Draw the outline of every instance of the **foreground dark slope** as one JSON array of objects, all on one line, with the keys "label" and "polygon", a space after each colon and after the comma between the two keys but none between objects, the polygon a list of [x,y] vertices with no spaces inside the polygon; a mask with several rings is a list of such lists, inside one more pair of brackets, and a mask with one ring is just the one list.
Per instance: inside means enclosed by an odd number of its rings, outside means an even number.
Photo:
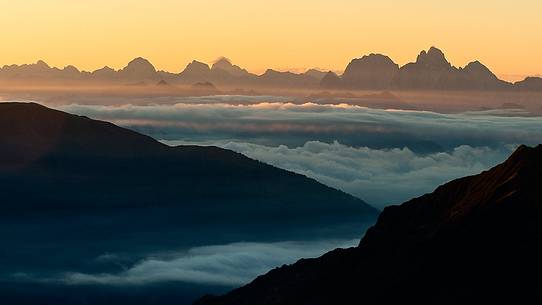
[{"label": "foreground dark slope", "polygon": [[[123,271],[122,267],[92,263],[104,253],[125,253],[131,264],[151,253],[205,245],[242,241],[293,240],[311,235],[315,238],[350,238],[376,220],[377,211],[359,199],[321,184],[309,178],[273,167],[230,151],[214,147],[181,146],[169,147],[143,135],[106,123],[49,109],[38,104],[14,103],[0,103],[0,238],[3,242],[3,249],[0,253],[0,282],[18,271],[44,278],[66,270],[93,273]],[[0,296],[8,293],[0,288]]]},{"label": "foreground dark slope", "polygon": [[0,176],[4,200],[1,209],[24,209],[32,205],[32,212],[38,209],[100,207],[108,208],[146,206],[185,205],[190,203],[202,210],[213,204],[228,209],[233,208],[222,202],[240,201],[244,203],[240,213],[270,211],[295,216],[319,214],[324,211],[341,213],[354,212],[374,214],[375,210],[356,198],[323,185],[311,179],[261,163],[234,152],[214,147],[200,147],[192,146],[170,147],[162,144],[149,137],[110,124],[49,109],[36,104],[4,103],[0,105]]},{"label": "foreground dark slope", "polygon": [[542,270],[542,158],[542,145],[535,148],[521,146],[506,162],[478,175],[455,180],[438,188],[433,192],[398,206],[386,208],[375,225],[367,233],[357,248],[333,251],[318,259],[302,260],[293,265],[275,269],[246,286],[221,297],[204,297],[197,305],[313,304],[541,304],[542,294],[538,279]]}]

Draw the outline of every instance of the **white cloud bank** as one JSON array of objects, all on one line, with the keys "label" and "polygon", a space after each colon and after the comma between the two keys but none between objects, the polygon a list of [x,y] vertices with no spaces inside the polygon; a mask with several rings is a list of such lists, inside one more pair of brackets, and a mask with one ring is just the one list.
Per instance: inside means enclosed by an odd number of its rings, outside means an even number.
[{"label": "white cloud bank", "polygon": [[541,117],[513,116],[501,116],[486,112],[474,112],[459,114],[445,114],[423,111],[382,110],[348,105],[323,105],[308,103],[302,105],[280,102],[264,102],[256,104],[246,105],[224,104],[184,104],[137,106],[132,105],[118,106],[72,105],[60,106],[61,110],[109,121],[143,132],[159,139],[192,141],[209,140],[232,140],[276,146],[283,144],[290,146],[300,146],[309,141],[320,141],[330,143],[336,140],[343,144],[356,147],[389,148],[402,148],[406,146],[413,150],[419,149],[425,151],[450,150],[461,145],[480,146],[494,146],[513,143],[536,144],[542,141],[542,121]]},{"label": "white cloud bank", "polygon": [[232,286],[230,287],[240,286],[249,282],[259,275],[281,265],[293,263],[302,257],[317,257],[332,249],[337,248],[351,247],[357,244],[358,240],[329,240],[327,241],[298,242],[254,243],[234,243],[225,245],[197,247],[181,253],[150,257],[141,261],[123,272],[116,274],[101,274],[67,273],[60,278],[47,280],[73,285],[85,285],[89,284],[108,285],[142,285],[163,282],[180,282],[215,285]]},{"label": "white cloud bank", "polygon": [[273,101],[247,105],[236,104],[233,98],[226,103],[182,103],[171,105],[137,106],[94,106],[72,105],[62,106],[63,110],[96,118],[108,120],[140,131],[168,143],[183,143],[217,145],[240,152],[250,157],[315,178],[321,182],[353,194],[378,207],[401,202],[431,191],[438,185],[458,177],[477,173],[503,161],[511,152],[515,143],[532,145],[542,143],[542,117],[502,116],[486,111],[457,114],[445,114],[423,111],[383,110],[349,105],[296,104]]},{"label": "white cloud bank", "polygon": [[[222,147],[236,151],[258,160],[311,177],[323,183],[350,193],[363,199],[377,207],[381,208],[389,204],[397,204],[431,191],[439,185],[459,177],[476,174],[493,166],[505,160],[515,148],[512,144],[499,148],[460,146],[449,152],[442,152],[422,155],[414,153],[407,148],[397,149],[371,149],[366,147],[356,148],[343,145],[337,142],[330,144],[317,142],[308,142],[301,147],[289,148],[283,145],[274,147],[245,143],[231,142],[215,143]],[[181,142],[167,142],[171,144],[185,144]]]}]

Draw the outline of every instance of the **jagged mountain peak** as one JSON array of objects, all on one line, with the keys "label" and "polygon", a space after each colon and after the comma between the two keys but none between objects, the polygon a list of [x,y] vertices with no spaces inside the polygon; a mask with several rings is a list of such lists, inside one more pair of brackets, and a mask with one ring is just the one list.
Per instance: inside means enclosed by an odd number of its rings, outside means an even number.
[{"label": "jagged mountain peak", "polygon": [[399,66],[387,56],[373,53],[351,61],[346,68],[342,76],[343,85],[350,88],[375,88],[380,89],[385,88],[389,88],[399,70]]},{"label": "jagged mountain peak", "polygon": [[450,68],[451,66],[450,62],[446,58],[444,53],[439,49],[435,47],[431,47],[428,51],[423,50],[417,57],[416,64],[431,68]]},{"label": "jagged mountain peak", "polygon": [[228,58],[224,56],[221,56],[214,62],[213,66],[217,65],[218,66],[233,66],[232,61]]},{"label": "jagged mountain peak", "polygon": [[36,67],[45,69],[49,69],[50,67],[46,62],[42,60],[38,60],[35,65]]},{"label": "jagged mountain peak", "polygon": [[494,76],[496,79],[496,77],[491,70],[481,63],[481,62],[477,60],[469,63],[464,67],[464,71],[470,72],[483,74],[490,75]]},{"label": "jagged mountain peak", "polygon": [[126,67],[119,71],[122,76],[128,79],[138,80],[149,79],[153,79],[157,77],[157,72],[154,66],[146,59],[141,57],[137,57],[128,63]]},{"label": "jagged mountain peak", "polygon": [[232,63],[230,59],[226,57],[221,57],[216,61],[215,61],[211,68],[212,71],[220,70],[224,71],[232,75],[237,77],[244,76],[248,75],[249,73],[247,70],[233,64]]},{"label": "jagged mountain peak", "polygon": [[75,73],[74,74],[81,72],[76,67],[72,65],[68,65],[63,68],[63,71],[71,73]]},{"label": "jagged mountain peak", "polygon": [[390,64],[389,63],[395,64],[391,58],[385,55],[377,53],[370,53],[369,55],[365,55],[360,59],[356,59],[358,60],[367,62],[380,63]]},{"label": "jagged mountain peak", "polygon": [[206,71],[206,72],[210,71],[210,68],[208,64],[195,60],[194,60],[188,64],[185,70],[186,71]]},{"label": "jagged mountain peak", "polygon": [[142,57],[137,57],[128,63],[128,65],[123,69],[126,70],[141,70],[152,71],[156,72],[156,70],[154,66],[146,59]]},{"label": "jagged mountain peak", "polygon": [[320,85],[321,87],[326,89],[331,88],[331,89],[341,87],[342,83],[342,81],[340,77],[334,72],[332,71],[328,71],[321,80]]}]

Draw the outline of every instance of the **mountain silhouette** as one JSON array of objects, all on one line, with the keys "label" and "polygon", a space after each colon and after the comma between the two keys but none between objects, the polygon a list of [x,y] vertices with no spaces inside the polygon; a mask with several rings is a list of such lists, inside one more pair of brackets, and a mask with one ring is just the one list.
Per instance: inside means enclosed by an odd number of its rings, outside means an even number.
[{"label": "mountain silhouette", "polygon": [[207,64],[195,60],[190,63],[187,66],[179,75],[184,81],[191,82],[203,82],[208,80],[210,75],[211,70]]},{"label": "mountain silhouette", "polygon": [[211,70],[216,72],[217,70],[221,70],[235,77],[248,77],[250,74],[247,70],[243,69],[236,65],[233,65],[229,59],[224,57],[222,57],[212,65]]},{"label": "mountain silhouette", "polygon": [[525,80],[517,82],[514,84],[518,89],[528,91],[542,91],[542,78],[540,77],[527,77]]},{"label": "mountain silhouette", "polygon": [[332,89],[341,88],[343,87],[342,80],[335,72],[331,71],[328,71],[325,76],[321,79],[320,86],[321,87],[325,89]]},{"label": "mountain silhouette", "polygon": [[319,84],[319,80],[309,75],[304,74],[300,74],[289,72],[284,72],[271,69],[267,69],[263,75],[258,76],[257,84],[260,86],[266,86],[278,88],[278,87],[295,88],[316,88]]},{"label": "mountain silhouette", "polygon": [[127,66],[118,72],[120,78],[131,80],[138,80],[157,79],[157,72],[154,66],[147,60],[143,58],[139,57],[129,62]]},{"label": "mountain silhouette", "polygon": [[343,86],[348,88],[365,89],[385,89],[390,88],[399,70],[399,66],[392,61],[389,57],[378,54],[371,54],[360,59],[355,59],[350,62],[346,68],[342,76]]},{"label": "mountain silhouette", "polygon": [[324,78],[327,73],[313,68],[314,69],[310,69],[303,73],[305,75],[313,78],[319,81],[320,81]]},{"label": "mountain silhouette", "polygon": [[447,60],[443,52],[435,47],[431,47],[428,51],[422,51],[418,56],[416,62],[407,64],[400,69],[395,85],[400,88],[419,89],[444,89],[449,83],[454,81],[454,68]]},{"label": "mountain silhouette", "polygon": [[110,81],[115,79],[116,77],[116,71],[113,69],[107,66],[103,67],[103,68],[96,70],[91,73],[92,78],[98,80],[108,80]]},{"label": "mountain silhouette", "polygon": [[375,226],[369,229],[357,248],[338,249],[316,259],[303,259],[293,265],[280,267],[258,278],[246,286],[219,297],[208,296],[195,303],[199,305],[230,304],[242,305],[249,304],[427,304],[537,304],[542,301],[542,293],[536,280],[541,271],[542,211],[540,184],[542,177],[542,144],[534,148],[521,146],[503,163],[480,174],[455,180],[439,187],[432,193],[411,200],[399,206],[388,207],[381,214]]}]

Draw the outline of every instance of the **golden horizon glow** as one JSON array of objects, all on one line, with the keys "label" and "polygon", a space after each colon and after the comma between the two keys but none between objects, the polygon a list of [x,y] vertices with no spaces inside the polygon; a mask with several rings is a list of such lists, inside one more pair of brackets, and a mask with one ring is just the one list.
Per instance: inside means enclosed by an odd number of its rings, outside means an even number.
[{"label": "golden horizon glow", "polygon": [[209,63],[221,56],[226,56],[236,64],[258,74],[268,68],[280,70],[298,70],[312,68],[341,71],[351,59],[370,53],[385,53],[400,65],[414,60],[420,51],[434,45],[443,50],[454,66],[463,66],[473,60],[479,60],[500,76],[535,75],[542,73],[542,24],[539,20],[542,9],[542,2],[533,0],[504,1],[500,0],[458,1],[401,1],[385,0],[377,1],[341,0],[332,2],[319,0],[277,1],[263,3],[246,0],[215,1],[135,0],[34,0],[16,1],[0,0],[0,25],[3,29],[0,65],[31,63],[41,59],[52,66],[61,67],[72,64],[83,70],[92,71],[106,65],[116,69],[122,68],[129,60],[140,56],[149,60],[160,70],[179,72],[193,59]]}]

